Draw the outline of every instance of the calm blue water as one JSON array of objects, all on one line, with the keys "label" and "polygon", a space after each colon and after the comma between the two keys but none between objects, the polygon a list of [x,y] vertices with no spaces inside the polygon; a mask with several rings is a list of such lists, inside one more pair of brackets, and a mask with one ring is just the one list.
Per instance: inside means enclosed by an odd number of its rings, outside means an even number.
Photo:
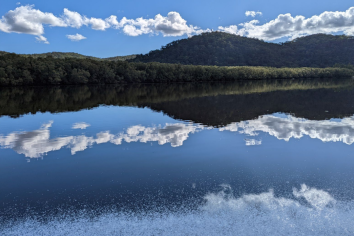
[{"label": "calm blue water", "polygon": [[[354,132],[354,112],[353,105],[354,90],[329,83],[333,88],[324,88],[317,84],[309,88],[281,90],[283,85],[278,85],[266,92],[253,92],[254,88],[264,87],[264,84],[254,84],[240,94],[226,89],[213,93],[212,87],[203,94],[192,92],[201,90],[191,87],[188,95],[177,93],[178,97],[158,96],[149,100],[149,89],[141,88],[137,90],[123,89],[119,93],[131,98],[134,91],[139,95],[130,100],[120,98],[114,102],[97,96],[111,92],[108,88],[100,88],[99,92],[90,88],[74,88],[73,92],[63,90],[39,91],[9,91],[15,95],[0,106],[2,113],[0,120],[0,176],[1,228],[5,235],[211,235],[352,235],[354,231],[352,224],[354,217],[354,163],[353,154]],[[75,100],[71,95],[86,91]],[[56,97],[48,97],[47,93],[60,95]],[[57,101],[56,105],[51,104],[51,99]]]}]

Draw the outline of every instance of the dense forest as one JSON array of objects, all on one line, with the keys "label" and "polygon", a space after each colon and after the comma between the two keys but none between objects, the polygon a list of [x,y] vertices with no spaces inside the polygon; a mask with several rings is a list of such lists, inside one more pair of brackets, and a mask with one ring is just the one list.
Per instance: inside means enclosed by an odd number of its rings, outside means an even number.
[{"label": "dense forest", "polygon": [[134,84],[96,85],[56,86],[6,87],[0,89],[0,116],[18,117],[24,114],[42,112],[50,112],[54,113],[90,109],[103,105],[112,105],[146,107],[162,112],[176,119],[187,120],[218,127],[234,122],[253,119],[261,115],[282,112],[290,113],[298,117],[319,120],[351,116],[354,112],[354,108],[349,101],[354,100],[354,79],[348,79],[341,80],[335,79],[300,79],[298,80],[254,80],[219,83],[184,83]]},{"label": "dense forest", "polygon": [[239,36],[231,34],[219,32],[212,32],[194,36],[190,38],[174,41],[164,46],[159,50],[155,50],[143,55],[139,55],[130,61],[139,62],[152,62],[189,64],[194,65],[240,66],[259,66],[282,67],[330,67],[336,64],[354,64],[354,37],[341,35],[337,36],[323,34],[319,34],[302,37],[283,43],[278,44],[265,42],[261,40]]},{"label": "dense forest", "polygon": [[26,57],[14,54],[5,54],[0,57],[0,86],[37,85],[56,85],[79,84],[103,84],[126,83],[150,83],[173,82],[223,81],[232,81],[244,79],[283,79],[351,77],[354,75],[354,71],[351,67],[345,68],[282,68],[260,67],[228,67],[206,66],[184,65],[178,64],[150,63],[119,61],[105,61],[89,59],[79,59],[73,58],[57,59],[50,56],[43,58]]}]

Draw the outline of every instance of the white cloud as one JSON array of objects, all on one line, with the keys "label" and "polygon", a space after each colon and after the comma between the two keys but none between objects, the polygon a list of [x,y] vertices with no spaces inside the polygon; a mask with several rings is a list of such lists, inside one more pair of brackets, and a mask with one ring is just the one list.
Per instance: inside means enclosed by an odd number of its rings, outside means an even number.
[{"label": "white cloud", "polygon": [[80,41],[84,39],[85,39],[87,38],[82,35],[77,33],[78,34],[72,35],[66,35],[68,39],[70,39],[72,41]]},{"label": "white cloud", "polygon": [[28,5],[26,6],[22,6],[18,7],[14,10],[11,10],[2,17],[0,29],[5,32],[10,32],[23,33],[35,35],[40,35],[44,34],[44,29],[43,24],[48,24],[46,25],[53,26],[64,27],[65,23],[62,19],[55,16],[51,13],[44,13],[39,10],[33,9],[33,6]]},{"label": "white cloud", "polygon": [[227,27],[224,27],[220,26],[219,25],[218,30],[223,32],[232,34],[236,34],[238,33],[238,29],[237,25],[231,25]]},{"label": "white cloud", "polygon": [[128,35],[133,36],[138,36],[144,34],[157,34],[161,33],[164,36],[175,36],[190,35],[195,33],[200,29],[191,25],[187,25],[187,22],[181,16],[178,12],[169,12],[167,16],[165,17],[159,14],[154,17],[150,19],[138,18],[134,20],[130,20],[124,17],[120,22],[116,24],[116,27],[123,27],[123,32]]},{"label": "white cloud", "polygon": [[324,142],[342,142],[349,145],[354,144],[354,116],[349,118],[344,118],[338,122],[326,120],[320,121],[307,120],[290,116],[285,118],[272,115],[265,115],[254,120],[238,122],[239,123],[233,123],[225,127],[218,129],[221,131],[226,131],[239,132],[251,136],[257,136],[259,132],[264,132],[281,140],[289,141],[291,138],[295,138],[299,139],[305,136],[315,139],[318,139]]},{"label": "white cloud", "polygon": [[247,16],[256,17],[258,15],[262,15],[262,12],[257,11],[259,12],[253,11],[246,11],[245,14]]},{"label": "white cloud", "polygon": [[64,9],[64,13],[63,20],[65,21],[66,25],[71,27],[78,28],[82,27],[84,25],[83,18],[78,12],[74,12],[69,10],[66,8]]},{"label": "white cloud", "polygon": [[73,124],[72,129],[85,129],[91,126],[90,124],[84,122],[81,122]]},{"label": "white cloud", "polygon": [[151,33],[151,31],[149,30],[145,30],[145,31],[140,28],[141,29],[136,28],[136,26],[130,25],[126,25],[125,27],[124,25],[123,32],[126,34],[130,36],[139,36],[139,35]]},{"label": "white cloud", "polygon": [[16,33],[22,33],[36,35],[37,41],[43,42],[47,44],[49,43],[43,35],[44,33],[44,29],[43,24],[48,25],[52,27],[65,27],[66,25],[64,21],[60,18],[55,16],[51,13],[44,13],[39,10],[33,9],[33,5],[28,5],[26,6],[22,6],[18,7],[14,10],[10,11],[3,16],[0,21],[0,30],[7,33],[15,32]]},{"label": "white cloud", "polygon": [[[293,39],[300,36],[322,33],[331,33],[344,32],[345,34],[352,35],[354,34],[354,7],[352,7],[347,10],[342,12],[338,11],[333,12],[327,11],[319,15],[315,15],[309,18],[299,15],[294,17],[290,14],[280,14],[277,18],[259,26],[259,21],[252,21],[241,24],[242,28],[240,28],[236,31],[232,31],[231,33],[244,36],[266,40],[270,41],[285,37],[289,37]],[[221,31],[228,32],[229,27],[222,27],[218,29]]]},{"label": "white cloud", "polygon": [[[147,19],[142,18],[130,19],[123,17],[121,21],[117,21],[117,16],[112,15],[105,19],[91,17],[91,18],[84,16],[77,12],[65,8],[62,16],[57,17],[50,13],[46,13],[36,9],[35,10],[33,5],[19,6],[14,10],[10,11],[3,16],[0,21],[0,30],[9,33],[22,33],[36,35],[38,40],[47,43],[49,42],[44,37],[44,26],[47,25],[53,27],[67,27],[80,28],[83,26],[88,26],[95,30],[99,30],[103,31],[109,28],[122,29],[124,33],[130,36],[138,36],[144,34],[161,34],[164,36],[177,36],[198,34],[206,31],[191,25],[187,25],[186,19],[185,21],[178,12],[169,12],[166,17],[159,14],[153,18]],[[70,37],[76,40],[80,38]]]},{"label": "white cloud", "polygon": [[[15,32],[36,35],[38,40],[45,43],[49,43],[43,36],[45,26],[56,27],[67,27],[80,28],[84,26],[90,27],[91,29],[103,31],[110,28],[116,29],[120,29],[126,34],[130,36],[137,36],[147,34],[169,36],[195,35],[205,32],[210,32],[209,29],[204,30],[192,25],[188,25],[186,20],[177,12],[172,11],[165,16],[158,14],[153,18],[146,18],[128,19],[124,17],[119,21],[116,16],[112,15],[104,19],[84,16],[77,12],[64,8],[62,16],[56,16],[51,13],[45,12],[35,9],[33,5],[18,6],[15,10],[11,10],[4,15],[0,20],[0,30],[8,33]],[[237,25],[223,26],[218,27],[219,31],[230,33],[238,35],[272,41],[273,40],[285,37],[295,38],[300,36],[321,33],[332,33],[343,32],[349,35],[354,35],[354,6],[343,12],[338,11],[334,12],[326,11],[321,14],[306,18],[303,16],[293,16],[290,14],[281,14],[275,19],[261,25],[258,20],[254,20]],[[251,11],[247,11],[245,14],[252,17],[263,14],[261,12]]]},{"label": "white cloud", "polygon": [[37,41],[47,44],[49,44],[49,43],[46,37],[45,37],[41,35],[40,35],[36,37],[35,37]]},{"label": "white cloud", "polygon": [[109,23],[102,19],[96,18],[85,18],[85,23],[92,26],[90,27],[95,30],[102,30],[102,31],[106,30],[106,29],[111,27]]},{"label": "white cloud", "polygon": [[78,28],[82,27],[83,25],[87,26],[91,26],[92,29],[97,30],[101,30],[103,31],[111,27],[110,21],[111,22],[113,16],[110,17],[105,20],[99,18],[95,18],[91,17],[92,18],[87,18],[86,16],[82,16],[80,13],[68,10],[66,7],[64,10],[64,14],[63,19],[67,25],[71,27]]},{"label": "white cloud", "polygon": [[[112,134],[108,131],[101,132],[95,135],[97,137],[88,137],[84,135],[62,137],[50,139],[50,128],[54,122],[50,121],[37,130],[26,132],[13,132],[6,136],[0,136],[0,148],[10,148],[20,154],[24,154],[26,157],[35,158],[41,157],[49,152],[59,150],[65,147],[70,148],[72,156],[78,152],[82,151],[95,144],[112,143],[116,145],[121,145],[123,141],[128,143],[135,142],[140,142],[144,143],[149,142],[158,142],[159,145],[170,143],[172,147],[182,146],[184,141],[188,139],[189,135],[204,129],[204,127],[200,125],[178,124],[166,124],[165,127],[145,127],[140,125],[129,127],[125,132],[115,135]],[[76,123],[72,128],[82,128],[84,127],[83,123]]]}]

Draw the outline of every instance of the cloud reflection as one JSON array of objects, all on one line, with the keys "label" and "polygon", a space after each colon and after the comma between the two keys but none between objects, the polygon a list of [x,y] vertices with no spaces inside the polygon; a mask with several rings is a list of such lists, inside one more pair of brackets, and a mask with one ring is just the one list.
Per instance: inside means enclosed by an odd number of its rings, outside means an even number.
[{"label": "cloud reflection", "polygon": [[354,144],[354,116],[349,118],[344,118],[337,122],[332,120],[316,121],[308,120],[294,117],[290,115],[286,117],[279,117],[275,115],[265,115],[254,120],[238,122],[239,123],[233,123],[223,128],[218,129],[221,131],[229,131],[242,133],[251,136],[257,136],[259,132],[264,132],[275,137],[280,140],[288,141],[292,138],[296,138],[299,139],[305,136],[308,136],[314,139],[318,139],[324,142],[342,142],[349,145]]},{"label": "cloud reflection", "polygon": [[200,125],[196,125],[180,123],[174,124],[166,124],[165,127],[147,127],[139,125],[129,127],[126,131],[116,135],[111,134],[109,131],[100,132],[94,137],[90,137],[83,135],[62,137],[50,139],[50,128],[54,121],[50,121],[37,130],[26,132],[13,132],[6,136],[0,136],[0,148],[11,148],[19,154],[24,154],[26,157],[35,158],[41,157],[49,152],[59,150],[65,147],[71,149],[71,154],[73,155],[80,151],[83,151],[94,144],[111,143],[117,145],[121,145],[123,141],[128,143],[133,142],[140,142],[144,143],[149,142],[158,142],[159,145],[170,143],[172,147],[182,146],[184,141],[188,139],[189,135],[205,128]]},{"label": "cloud reflection", "polygon": [[81,123],[77,123],[73,124],[72,129],[85,129],[89,127],[90,126],[92,126],[90,124],[83,122],[79,122]]},{"label": "cloud reflection", "polygon": [[246,145],[247,146],[252,146],[261,145],[262,143],[262,141],[261,140],[251,139],[245,139]]}]

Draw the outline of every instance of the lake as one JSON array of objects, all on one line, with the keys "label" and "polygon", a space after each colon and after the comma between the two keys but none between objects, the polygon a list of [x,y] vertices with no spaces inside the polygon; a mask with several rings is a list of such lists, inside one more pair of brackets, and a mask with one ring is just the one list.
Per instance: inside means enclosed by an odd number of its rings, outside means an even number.
[{"label": "lake", "polygon": [[354,132],[354,79],[332,80],[316,80],[244,81],[228,83],[201,83],[74,86],[58,87],[0,88],[0,229],[4,235],[354,235],[354,161],[353,154]]}]

